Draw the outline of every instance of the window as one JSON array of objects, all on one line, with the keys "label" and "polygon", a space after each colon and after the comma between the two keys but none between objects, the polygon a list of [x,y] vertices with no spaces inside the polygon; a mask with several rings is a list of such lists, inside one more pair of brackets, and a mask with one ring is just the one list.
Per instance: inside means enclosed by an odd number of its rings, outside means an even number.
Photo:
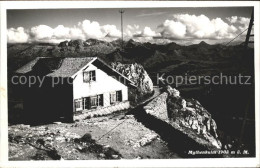
[{"label": "window", "polygon": [[75,101],[75,109],[76,111],[81,110],[82,110],[82,99],[78,99],[76,100]]},{"label": "window", "polygon": [[116,102],[121,102],[122,100],[122,91],[121,90],[119,91],[111,92],[110,95],[110,103],[112,104]]},{"label": "window", "polygon": [[90,107],[92,108],[100,106],[103,106],[103,95],[101,94],[102,95],[98,95],[90,97]]},{"label": "window", "polygon": [[96,73],[94,70],[92,71],[83,72],[83,82],[88,83],[89,82],[96,81]]},{"label": "window", "polygon": [[103,95],[101,94],[99,95],[88,97],[83,98],[83,109],[89,109],[94,108],[99,106],[103,106]]}]

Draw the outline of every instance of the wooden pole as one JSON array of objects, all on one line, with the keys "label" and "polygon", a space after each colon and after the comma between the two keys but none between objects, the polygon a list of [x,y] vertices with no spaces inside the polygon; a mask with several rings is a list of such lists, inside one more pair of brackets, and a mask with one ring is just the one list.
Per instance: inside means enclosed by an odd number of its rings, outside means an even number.
[{"label": "wooden pole", "polygon": [[253,8],[251,15],[251,17],[248,29],[246,37],[245,45],[245,49],[247,49],[249,41],[251,34],[251,32],[254,20],[254,10]]}]

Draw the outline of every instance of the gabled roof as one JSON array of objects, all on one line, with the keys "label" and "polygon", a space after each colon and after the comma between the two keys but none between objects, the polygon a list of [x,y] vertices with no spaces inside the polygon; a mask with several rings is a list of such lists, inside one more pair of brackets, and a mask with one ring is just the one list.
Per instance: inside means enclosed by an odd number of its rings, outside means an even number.
[{"label": "gabled roof", "polygon": [[[129,84],[132,86],[136,87],[133,81],[130,80],[122,74],[115,70],[110,66],[100,59],[96,57],[37,57],[37,58],[31,61],[17,70],[16,73],[22,74],[39,75],[50,77],[61,77],[63,78],[70,77],[74,78],[80,71],[80,70],[85,69],[88,65],[92,63],[95,66],[112,76],[116,76],[119,81],[124,83],[125,84]],[[123,82],[120,78],[121,76],[124,80]]]},{"label": "gabled roof", "polygon": [[95,57],[81,57],[77,58],[67,57],[37,57],[37,58],[33,60],[17,70],[16,73],[23,74],[33,74],[31,75],[37,74],[39,74],[35,72],[41,71],[45,71],[44,72],[43,76],[56,77],[70,77],[78,71],[87,64],[97,58]]},{"label": "gabled roof", "polygon": [[96,59],[96,57],[83,57],[81,58],[64,58],[59,68],[57,69],[53,72],[47,75],[47,76],[52,77],[70,77],[77,72],[83,67]]}]

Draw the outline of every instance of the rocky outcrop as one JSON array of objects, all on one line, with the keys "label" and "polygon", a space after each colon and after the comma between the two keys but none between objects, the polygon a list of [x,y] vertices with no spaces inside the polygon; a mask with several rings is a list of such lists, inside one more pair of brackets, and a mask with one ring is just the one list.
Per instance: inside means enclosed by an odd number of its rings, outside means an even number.
[{"label": "rocky outcrop", "polygon": [[58,47],[60,47],[60,52],[80,52],[84,50],[83,40],[77,39],[79,40],[74,40],[66,41],[68,40],[59,43]]},{"label": "rocky outcrop", "polygon": [[90,46],[102,44],[109,45],[113,45],[108,42],[95,39],[89,39],[85,41],[84,44],[86,46]]},{"label": "rocky outcrop", "polygon": [[66,40],[67,41],[60,42],[58,46],[59,47],[64,48],[68,46],[68,41]]},{"label": "rocky outcrop", "polygon": [[[167,104],[168,116],[170,120],[170,123],[172,123],[177,126],[181,128],[185,128],[182,130],[193,130],[198,136],[200,135],[214,146],[219,149],[221,148],[221,143],[218,139],[218,136],[216,131],[217,127],[216,123],[209,112],[196,100],[194,99],[185,99],[180,96],[180,92],[178,90],[174,89],[169,86],[168,85],[166,89],[168,94]],[[196,134],[191,134],[194,135]]]},{"label": "rocky outcrop", "polygon": [[81,39],[77,40],[72,40],[68,42],[68,46],[76,47],[83,46],[83,40],[79,40]]},{"label": "rocky outcrop", "polygon": [[197,142],[197,143],[210,150],[215,149],[221,149],[222,145],[218,138],[217,129],[217,125],[211,115],[197,100],[193,99],[185,99],[181,97],[180,93],[177,89],[167,86],[164,92],[160,95],[147,104],[144,108],[145,112],[155,117],[156,118],[168,123],[173,127]]},{"label": "rocky outcrop", "polygon": [[116,49],[111,43],[103,41],[93,39],[89,39],[85,41],[81,40],[82,39],[78,39],[76,40],[64,41],[59,43],[56,48],[52,48],[49,52],[52,56],[74,57],[82,56],[83,55],[94,56],[99,55],[108,54],[112,52]]},{"label": "rocky outcrop", "polygon": [[116,70],[121,73],[129,79],[133,81],[138,87],[138,91],[143,95],[152,93],[153,91],[153,84],[151,79],[148,74],[144,69],[142,65],[136,63],[134,64],[126,64],[116,63],[112,63],[112,68]]}]

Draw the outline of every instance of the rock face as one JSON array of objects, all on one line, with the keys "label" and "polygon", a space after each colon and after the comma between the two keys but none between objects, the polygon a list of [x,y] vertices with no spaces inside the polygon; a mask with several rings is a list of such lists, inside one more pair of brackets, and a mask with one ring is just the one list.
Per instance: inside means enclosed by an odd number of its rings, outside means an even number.
[{"label": "rock face", "polygon": [[59,42],[61,43],[57,46],[63,48],[68,46],[68,41],[66,40],[67,41]]},{"label": "rock face", "polygon": [[84,41],[80,39],[76,39],[76,40],[65,41],[61,42],[56,46],[58,47],[51,47],[53,48],[49,51],[51,55],[56,56],[75,57],[85,55],[87,54],[89,56],[94,56],[98,54],[107,54],[113,52],[116,48],[111,43],[103,41],[93,39],[89,39],[85,41]]},{"label": "rock face", "polygon": [[211,115],[197,100],[193,99],[185,99],[181,97],[179,91],[170,87],[171,86],[167,86],[168,97],[167,102],[168,117],[169,117],[171,123],[173,123],[176,125],[190,129],[194,131],[199,135],[201,135],[213,145],[217,148],[219,149],[221,148],[221,144],[218,138],[217,131],[216,133],[217,127],[216,123],[214,120]]},{"label": "rock face", "polygon": [[68,42],[68,46],[76,47],[81,46],[83,46],[83,40],[72,40]]},{"label": "rock face", "polygon": [[138,87],[138,91],[143,95],[148,94],[153,92],[153,84],[151,79],[147,73],[144,69],[142,65],[136,63],[134,64],[126,64],[116,63],[112,63],[112,68],[113,68],[124,75],[125,76],[129,79],[133,81]]},{"label": "rock face", "polygon": [[147,104],[144,108],[145,112],[169,124],[176,129],[180,131],[188,137],[194,140],[199,144],[205,147],[210,150],[213,149],[221,149],[222,145],[218,138],[217,131],[216,133],[217,127],[216,123],[209,112],[195,99],[186,99],[182,98],[179,91],[169,86],[167,86],[162,94],[157,97]]}]

